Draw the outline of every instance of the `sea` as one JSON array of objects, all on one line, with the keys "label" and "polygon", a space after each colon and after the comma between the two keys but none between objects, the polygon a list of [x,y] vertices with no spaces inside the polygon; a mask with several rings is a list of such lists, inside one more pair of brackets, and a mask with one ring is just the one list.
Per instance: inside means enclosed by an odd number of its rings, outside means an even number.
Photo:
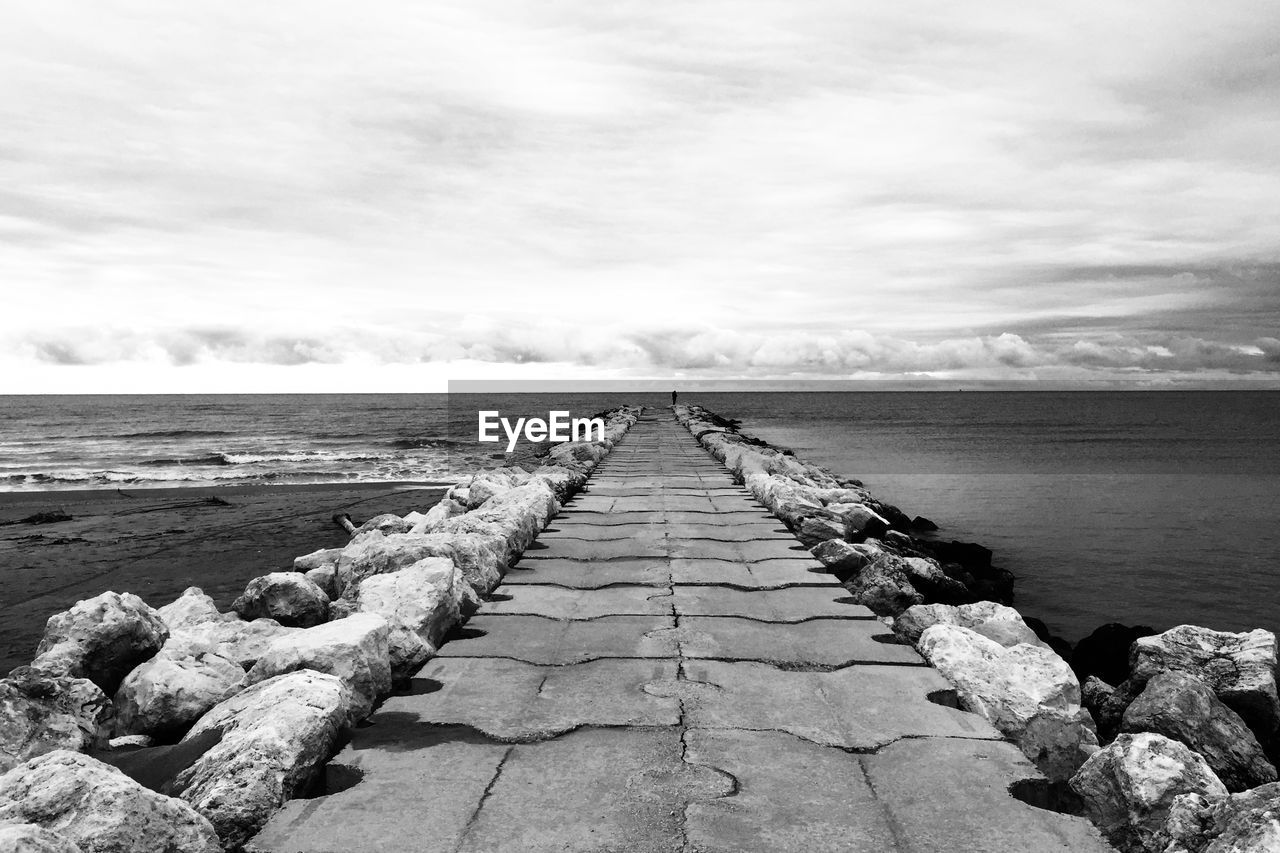
[{"label": "sea", "polygon": [[[1224,630],[1280,627],[1280,392],[1225,391],[761,392],[687,392],[680,398],[741,421],[743,429],[843,475],[859,478],[881,499],[939,524],[938,537],[980,542],[995,551],[995,562],[1018,576],[1015,605],[1073,641],[1109,621],[1162,629],[1187,622]],[[667,394],[623,393],[554,394],[58,396],[0,396],[0,491],[351,482],[448,482],[508,458],[500,445],[476,443],[476,412],[481,407],[523,417],[562,408],[582,417],[624,403],[665,406]]]}]

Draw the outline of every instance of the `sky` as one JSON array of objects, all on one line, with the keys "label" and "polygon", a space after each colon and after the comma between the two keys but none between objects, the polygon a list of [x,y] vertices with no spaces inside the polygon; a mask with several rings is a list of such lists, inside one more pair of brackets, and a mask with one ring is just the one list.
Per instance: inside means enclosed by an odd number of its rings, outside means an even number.
[{"label": "sky", "polygon": [[692,378],[1126,382],[1137,388],[1235,383],[1280,388],[1280,5],[1268,0],[1204,2],[849,2],[845,0],[590,0],[375,2],[196,0],[10,0],[0,11],[0,393],[231,391],[441,391],[449,379]]}]

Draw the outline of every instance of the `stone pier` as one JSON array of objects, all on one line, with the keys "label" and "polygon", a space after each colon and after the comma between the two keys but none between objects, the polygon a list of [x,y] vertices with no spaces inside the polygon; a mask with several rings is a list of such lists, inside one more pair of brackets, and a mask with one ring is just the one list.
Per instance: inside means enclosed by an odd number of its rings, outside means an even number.
[{"label": "stone pier", "polygon": [[870,611],[851,602],[842,586],[663,409],[646,413],[461,631],[359,730],[329,768],[331,794],[287,804],[249,847],[279,853],[335,851],[724,851],[1109,851],[1087,821],[1032,807],[1009,794],[1011,784],[1039,776],[1026,759],[981,718],[954,708],[948,683],[906,646],[896,644]]}]

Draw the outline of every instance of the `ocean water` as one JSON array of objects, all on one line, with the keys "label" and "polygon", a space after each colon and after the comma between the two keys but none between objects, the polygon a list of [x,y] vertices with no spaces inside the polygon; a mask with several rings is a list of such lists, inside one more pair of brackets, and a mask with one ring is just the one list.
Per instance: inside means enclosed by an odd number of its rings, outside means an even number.
[{"label": "ocean water", "polygon": [[[1161,629],[1186,621],[1226,630],[1280,625],[1280,392],[704,393],[687,392],[680,398],[742,421],[745,429],[845,475],[861,478],[879,498],[939,523],[941,537],[978,541],[995,550],[997,563],[1017,574],[1016,605],[1074,641],[1105,621],[1148,624]],[[297,483],[371,481],[444,481],[503,460],[502,447],[475,443],[476,409],[485,407],[511,415],[533,415],[560,408],[585,416],[623,402],[666,406],[666,394],[592,394],[532,395],[218,395],[198,396],[0,397],[0,491],[241,483]]]}]

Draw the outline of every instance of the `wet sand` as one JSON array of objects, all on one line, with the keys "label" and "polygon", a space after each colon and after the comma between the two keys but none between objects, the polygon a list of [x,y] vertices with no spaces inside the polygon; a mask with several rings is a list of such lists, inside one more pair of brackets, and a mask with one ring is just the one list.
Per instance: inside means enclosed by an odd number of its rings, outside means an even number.
[{"label": "wet sand", "polygon": [[[173,600],[188,586],[200,586],[225,610],[253,576],[290,568],[294,556],[346,543],[348,535],[331,520],[334,513],[347,512],[357,524],[379,513],[424,511],[438,501],[445,487],[439,484],[360,483],[346,484],[252,486],[0,493],[0,675],[31,660],[48,616],[104,591],[134,592],[156,608]],[[71,520],[44,524],[12,523],[35,514],[57,511],[72,516]]]}]

